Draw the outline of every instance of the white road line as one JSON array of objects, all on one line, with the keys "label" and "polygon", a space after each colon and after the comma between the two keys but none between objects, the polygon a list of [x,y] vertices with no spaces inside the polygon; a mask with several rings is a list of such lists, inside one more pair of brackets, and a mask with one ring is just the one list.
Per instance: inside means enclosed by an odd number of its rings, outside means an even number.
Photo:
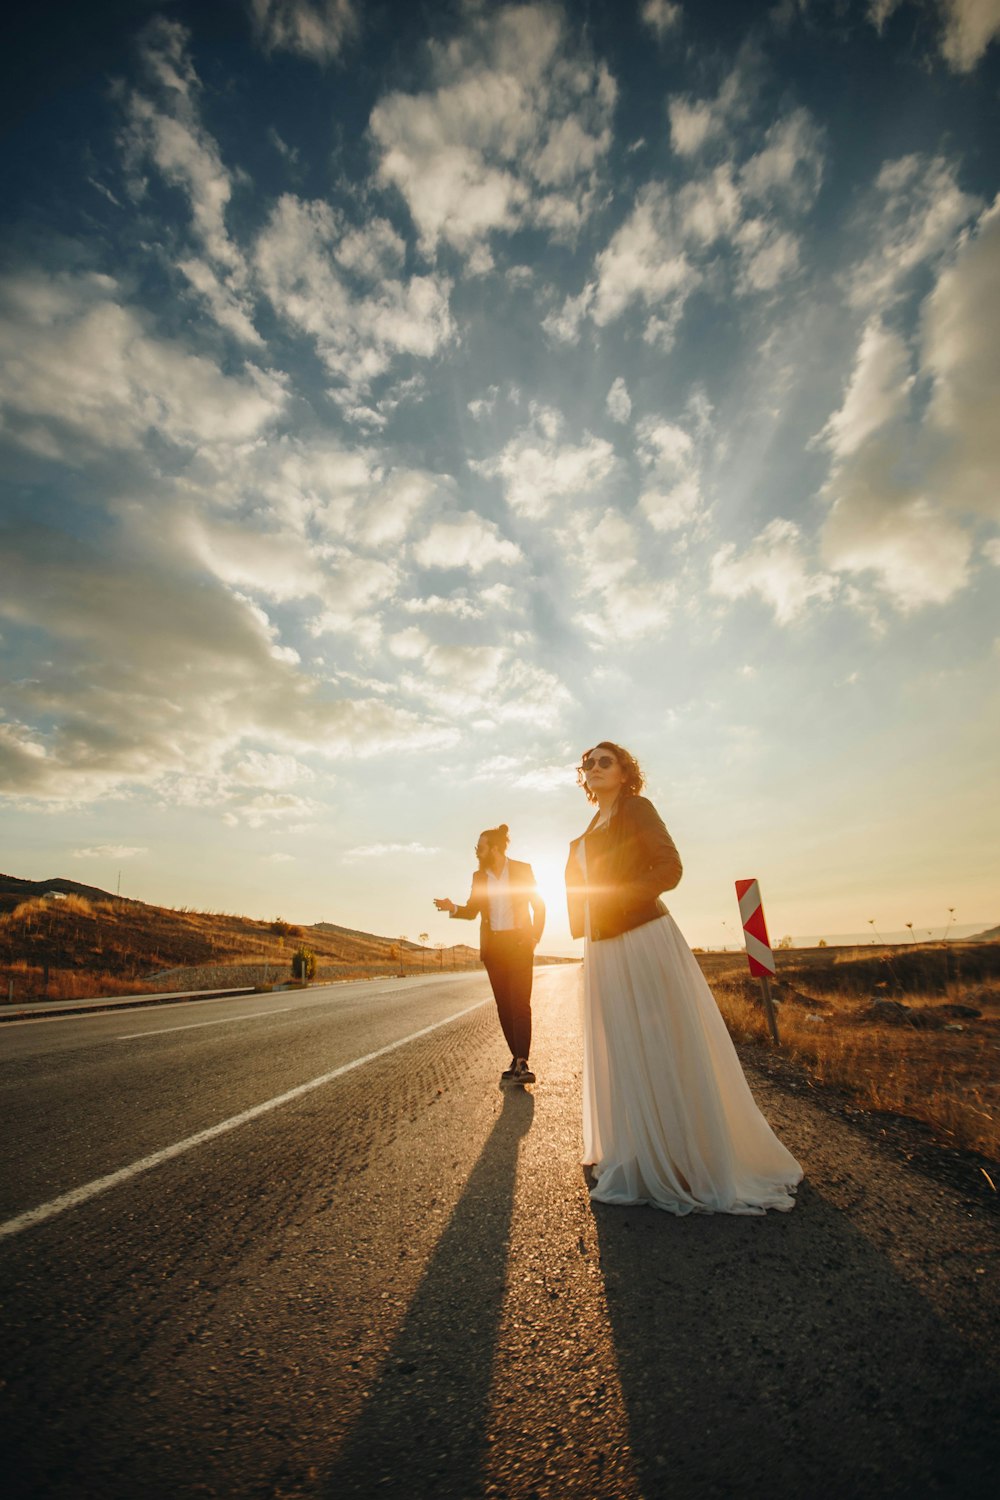
[{"label": "white road line", "polygon": [[44,1222],[208,1141],[224,1134],[312,1091],[348,1073],[460,1019],[492,1001],[482,1000],[420,1030],[339,1067],[105,1176],[83,1185],[0,1224],[0,1239],[11,1237]]},{"label": "white road line", "polygon": [[234,1024],[244,1021],[267,1018],[272,1015],[290,1012],[294,1007],[285,1007],[278,1009],[256,1014],[229,1018],[223,1018],[197,1023],[189,1023],[178,1026],[120,1035],[115,1039],[122,1040],[133,1039],[171,1033],[176,1031],[201,1028],[221,1024]]}]

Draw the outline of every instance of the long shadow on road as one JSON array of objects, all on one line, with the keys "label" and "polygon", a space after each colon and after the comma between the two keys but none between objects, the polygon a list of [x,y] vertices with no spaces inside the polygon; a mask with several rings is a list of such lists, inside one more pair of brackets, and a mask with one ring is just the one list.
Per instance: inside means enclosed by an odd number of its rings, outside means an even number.
[{"label": "long shadow on road", "polygon": [[628,1209],[594,1204],[606,1295],[628,1420],[633,1461],[646,1500],[682,1494],[689,1500],[718,1497],[838,1496],[838,1500],[896,1496],[972,1500],[995,1495],[1000,1462],[998,1374],[948,1327],[848,1219],[806,1182],[794,1213],[760,1218],[696,1217],[680,1220],[652,1208]]},{"label": "long shadow on road", "polygon": [[519,1089],[505,1092],[503,1108],[435,1250],[365,1407],[327,1479],[325,1491],[332,1498],[395,1494],[469,1497],[482,1493],[492,1372],[504,1302],[519,1145],[532,1124],[534,1105],[531,1095]]}]

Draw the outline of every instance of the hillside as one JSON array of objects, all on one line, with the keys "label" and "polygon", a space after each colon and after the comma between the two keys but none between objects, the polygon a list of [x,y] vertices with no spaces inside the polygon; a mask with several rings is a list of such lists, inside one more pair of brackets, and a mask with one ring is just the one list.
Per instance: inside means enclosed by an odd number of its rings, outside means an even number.
[{"label": "hillside", "polygon": [[261,921],[239,915],[159,907],[60,878],[37,882],[0,874],[0,995],[5,999],[11,980],[18,1001],[33,997],[70,998],[135,991],[175,990],[270,982],[287,977],[293,952],[303,943],[318,956],[317,978],[345,978],[399,972],[401,962],[410,971],[424,967],[466,968],[478,964],[478,950],[464,943],[439,949],[324,923],[307,926],[281,920]]}]

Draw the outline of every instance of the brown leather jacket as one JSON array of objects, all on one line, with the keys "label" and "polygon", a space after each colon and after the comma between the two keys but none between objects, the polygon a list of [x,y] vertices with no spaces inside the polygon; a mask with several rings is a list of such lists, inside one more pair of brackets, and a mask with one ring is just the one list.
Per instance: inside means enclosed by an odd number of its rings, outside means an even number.
[{"label": "brown leather jacket", "polygon": [[[571,933],[575,937],[583,936],[585,902],[590,901],[590,936],[594,941],[614,937],[667,913],[667,907],[658,899],[660,892],[677,887],[683,870],[676,847],[653,804],[643,796],[619,797],[605,832],[590,834],[599,814],[595,815],[586,833],[571,844],[566,870],[567,898]],[[586,880],[580,858],[582,839],[586,839]]]}]

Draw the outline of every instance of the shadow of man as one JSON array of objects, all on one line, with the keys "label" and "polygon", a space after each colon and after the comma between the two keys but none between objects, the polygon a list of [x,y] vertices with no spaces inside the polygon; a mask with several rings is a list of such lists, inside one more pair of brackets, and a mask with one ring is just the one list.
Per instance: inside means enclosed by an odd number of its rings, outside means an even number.
[{"label": "shadow of man", "polygon": [[391,1494],[453,1496],[468,1500],[483,1491],[492,1373],[506,1288],[507,1266],[520,1142],[533,1123],[533,1096],[521,1090],[507,1090],[499,1116],[435,1250],[363,1410],[326,1480],[325,1493],[332,1498]]},{"label": "shadow of man", "polygon": [[889,1495],[977,1500],[995,1494],[1000,1406],[997,1372],[947,1325],[849,1219],[805,1182],[794,1213],[758,1218],[695,1216],[680,1220],[658,1210],[593,1204],[605,1288],[636,1473],[647,1500],[683,1493],[687,1500],[738,1495],[744,1500],[813,1494],[879,1500]]}]

